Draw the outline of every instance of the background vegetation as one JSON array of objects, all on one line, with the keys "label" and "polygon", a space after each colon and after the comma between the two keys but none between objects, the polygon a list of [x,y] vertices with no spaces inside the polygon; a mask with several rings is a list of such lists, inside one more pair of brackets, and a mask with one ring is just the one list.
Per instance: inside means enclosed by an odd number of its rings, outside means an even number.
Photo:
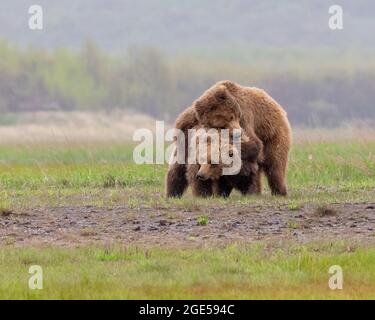
[{"label": "background vegetation", "polygon": [[[24,49],[11,45],[5,41],[0,41],[0,112],[14,112],[45,110],[88,110],[92,111],[105,110],[109,112],[118,109],[133,110],[172,122],[176,115],[185,108],[205,90],[218,80],[231,79],[245,85],[256,86],[264,88],[283,105],[288,112],[292,124],[333,127],[348,121],[361,119],[367,120],[375,117],[375,92],[370,84],[375,82],[375,61],[372,59],[374,52],[341,51],[336,49],[267,48],[259,49],[244,48],[240,51],[203,52],[198,49],[189,53],[170,56],[155,47],[130,47],[122,54],[105,53],[89,40],[81,50],[56,49],[48,51],[32,47]],[[4,124],[11,122],[13,116],[3,115],[0,120]]]},{"label": "background vegetation", "polygon": [[44,30],[34,31],[27,28],[29,0],[3,1],[0,5],[0,40],[0,59],[0,123],[10,123],[16,116],[3,113],[42,110],[105,110],[109,112],[115,109],[133,110],[172,122],[177,114],[186,107],[217,80],[230,79],[245,85],[263,87],[287,110],[293,125],[334,127],[353,120],[373,120],[375,116],[373,84],[375,80],[374,39],[375,26],[372,15],[375,5],[371,0],[356,1],[340,0],[344,13],[344,30],[333,31],[328,26],[330,4],[324,0],[308,1],[247,0],[219,1],[130,0],[118,1],[82,0],[58,2],[41,0],[37,3],[43,7]]}]

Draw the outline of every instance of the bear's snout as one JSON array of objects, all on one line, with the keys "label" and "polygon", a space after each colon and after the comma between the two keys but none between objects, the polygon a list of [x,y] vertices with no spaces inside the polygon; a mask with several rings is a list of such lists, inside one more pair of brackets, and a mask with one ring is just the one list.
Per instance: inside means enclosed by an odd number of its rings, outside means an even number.
[{"label": "bear's snout", "polygon": [[198,172],[196,175],[196,177],[198,180],[202,180],[203,181],[207,180],[207,176],[203,173],[202,172]]}]

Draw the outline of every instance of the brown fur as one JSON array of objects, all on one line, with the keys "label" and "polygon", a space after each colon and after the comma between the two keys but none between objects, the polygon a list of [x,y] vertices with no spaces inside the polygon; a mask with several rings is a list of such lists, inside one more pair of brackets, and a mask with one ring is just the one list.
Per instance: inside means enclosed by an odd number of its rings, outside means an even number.
[{"label": "brown fur", "polygon": [[[207,138],[207,145],[202,146],[207,148],[207,161],[203,163],[200,162],[201,159],[199,154],[201,150],[197,139],[195,142],[197,146],[197,164],[187,164],[187,168],[186,175],[188,183],[191,186],[193,195],[202,197],[213,196],[222,196],[226,197],[230,195],[231,191],[235,189],[239,190],[242,194],[257,193],[260,191],[256,184],[256,177],[258,169],[258,165],[257,161],[242,160],[240,172],[234,175],[223,175],[223,169],[225,165],[218,156],[219,163],[215,164],[213,162],[213,153],[218,151],[220,154],[223,141],[219,140],[216,146],[211,140]],[[235,156],[236,148],[230,141],[227,151],[228,150],[231,157]],[[242,135],[241,142],[248,139]],[[197,136],[192,136],[193,143]],[[243,147],[243,143],[241,143],[241,147]]]},{"label": "brown fur", "polygon": [[200,197],[217,196],[228,197],[234,188],[244,194],[255,194],[259,193],[259,189],[256,183],[256,176],[258,168],[256,163],[248,163],[243,166],[243,170],[239,174],[235,175],[220,176],[218,179],[214,178],[209,178],[205,180],[197,179],[197,175],[201,167],[199,164],[192,165],[194,164],[187,165],[187,179],[190,186],[191,186],[193,195]]},{"label": "brown fur", "polygon": [[[242,128],[249,139],[250,143],[253,143],[254,148],[264,155],[264,160],[260,165],[260,169],[256,179],[258,188],[261,188],[261,172],[265,173],[273,195],[287,195],[286,178],[286,171],[288,163],[288,158],[291,142],[291,129],[285,112],[282,107],[263,90],[253,87],[244,87],[230,81],[222,81],[217,83],[207,91],[179,116],[176,122],[176,128],[183,130],[184,132],[198,124],[214,128]],[[169,192],[171,186],[176,186],[178,183],[167,178],[167,196],[175,196]],[[168,171],[177,170],[176,167],[171,167]],[[171,175],[169,171],[167,175]],[[187,181],[182,182],[187,184]]]}]

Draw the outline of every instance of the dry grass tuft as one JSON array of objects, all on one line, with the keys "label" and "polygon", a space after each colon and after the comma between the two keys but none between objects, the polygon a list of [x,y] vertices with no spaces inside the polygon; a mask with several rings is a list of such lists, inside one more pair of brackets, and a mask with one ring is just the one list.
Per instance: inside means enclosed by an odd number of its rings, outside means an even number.
[{"label": "dry grass tuft", "polygon": [[373,129],[373,125],[369,125],[364,123],[356,123],[354,122],[338,128],[331,129],[329,128],[293,128],[293,143],[298,145],[308,143],[333,142],[342,142],[346,143],[351,142],[360,142],[362,143],[366,142],[375,141],[375,130]]},{"label": "dry grass tuft", "polygon": [[319,206],[315,211],[315,215],[320,216],[318,217],[335,216],[338,214],[338,211],[335,209],[331,207],[327,206]]},{"label": "dry grass tuft", "polygon": [[84,228],[80,231],[80,235],[84,237],[92,236],[96,236],[98,233],[95,229],[87,227],[85,228]]},{"label": "dry grass tuft", "polygon": [[127,112],[119,112],[108,113],[96,112],[98,113],[82,112],[30,112],[17,115],[17,120],[14,124],[3,126],[0,125],[0,145],[19,144],[62,143],[99,142],[114,142],[131,141],[133,134],[136,129],[145,128],[155,131],[155,121],[152,117],[145,115]]},{"label": "dry grass tuft", "polygon": [[3,217],[7,217],[13,214],[14,214],[14,212],[8,209],[4,209],[0,208],[0,216]]}]

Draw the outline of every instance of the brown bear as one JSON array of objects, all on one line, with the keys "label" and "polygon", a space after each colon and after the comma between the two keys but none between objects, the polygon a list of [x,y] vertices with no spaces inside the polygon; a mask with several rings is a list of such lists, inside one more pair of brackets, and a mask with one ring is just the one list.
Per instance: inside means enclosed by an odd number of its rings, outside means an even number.
[{"label": "brown bear", "polygon": [[[191,186],[193,195],[202,197],[213,196],[219,196],[228,197],[233,189],[239,190],[242,194],[247,194],[258,193],[256,182],[256,177],[258,169],[258,163],[253,159],[251,154],[242,155],[240,160],[237,149],[232,140],[228,139],[227,145],[227,149],[224,150],[224,142],[219,135],[219,140],[213,141],[209,135],[206,140],[197,140],[197,135],[201,135],[199,130],[198,133],[191,138],[197,147],[194,155],[196,156],[196,163],[191,163],[187,164],[187,170],[186,177],[189,185]],[[232,162],[235,157],[237,157],[239,168],[232,174],[224,175],[224,168],[233,167],[234,163]],[[227,152],[231,161],[224,163],[223,160],[224,152]],[[241,149],[246,143],[246,137],[241,136]],[[200,156],[203,150],[204,156]],[[201,146],[203,141],[207,142]],[[217,134],[220,135],[220,129]],[[192,150],[189,147],[189,152]]]},{"label": "brown bear", "polygon": [[[253,87],[245,87],[227,80],[217,83],[209,89],[178,117],[174,128],[182,130],[186,138],[189,130],[198,124],[213,128],[242,128],[255,149],[264,154],[264,159],[257,174],[256,183],[261,191],[261,172],[265,172],[272,194],[277,195],[287,195],[286,180],[286,171],[288,163],[288,156],[291,144],[291,129],[286,113],[278,103],[263,90]],[[175,163],[169,167],[166,178],[166,194],[170,197],[176,197],[181,196],[188,184],[186,177],[186,165]]]}]

